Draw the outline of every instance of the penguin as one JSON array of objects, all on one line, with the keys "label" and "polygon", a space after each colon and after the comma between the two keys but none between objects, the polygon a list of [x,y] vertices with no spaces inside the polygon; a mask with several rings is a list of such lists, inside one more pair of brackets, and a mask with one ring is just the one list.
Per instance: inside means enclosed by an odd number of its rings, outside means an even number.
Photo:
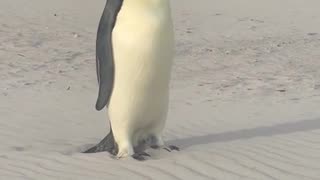
[{"label": "penguin", "polygon": [[169,89],[171,73],[174,55],[174,33],[170,7],[170,0],[107,0],[98,28],[96,44],[96,67],[99,86],[99,90],[96,105],[98,112],[106,107],[109,116],[110,128],[110,132],[100,143],[84,152],[85,153],[93,153],[107,151],[119,158],[133,157],[134,159],[143,160],[150,155],[140,150],[141,146],[155,148],[163,148],[169,151],[174,150],[180,150],[175,146],[166,146],[162,138],[162,134],[165,124],[168,110],[169,98]]}]

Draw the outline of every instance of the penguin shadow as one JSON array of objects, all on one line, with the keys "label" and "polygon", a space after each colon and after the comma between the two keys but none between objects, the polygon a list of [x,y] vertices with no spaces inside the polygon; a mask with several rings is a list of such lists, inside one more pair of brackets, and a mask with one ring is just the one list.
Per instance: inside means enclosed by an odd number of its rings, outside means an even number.
[{"label": "penguin shadow", "polygon": [[[179,147],[181,151],[194,146],[207,144],[216,143],[230,142],[238,140],[246,140],[259,137],[269,137],[277,135],[282,135],[294,133],[299,132],[303,132],[315,130],[320,130],[320,118],[318,119],[314,119],[283,123],[270,126],[264,126],[248,129],[244,129],[226,132],[210,134],[202,136],[198,136],[180,139],[166,141],[166,145],[175,145]],[[147,148],[147,152],[152,156],[148,160],[155,159],[153,160],[159,159],[166,158],[170,156],[171,152],[167,152],[163,150],[159,151],[160,150],[155,150],[151,148]],[[66,155],[71,155],[77,153],[81,153],[96,144],[84,144],[86,145],[79,146],[71,150],[62,153]],[[144,151],[146,147],[144,146],[138,148],[139,150]],[[109,154],[110,158],[112,155],[108,152],[99,152],[102,153]]]},{"label": "penguin shadow", "polygon": [[229,142],[239,140],[245,140],[254,138],[259,137],[268,137],[278,135],[291,134],[289,133],[302,132],[316,130],[320,129],[320,119],[313,119],[311,120],[304,120],[273,125],[274,126],[263,126],[250,129],[243,129],[234,131],[219,133],[193,137],[168,141],[166,142],[169,144],[174,144],[184,149],[194,146],[199,145],[214,143]]}]

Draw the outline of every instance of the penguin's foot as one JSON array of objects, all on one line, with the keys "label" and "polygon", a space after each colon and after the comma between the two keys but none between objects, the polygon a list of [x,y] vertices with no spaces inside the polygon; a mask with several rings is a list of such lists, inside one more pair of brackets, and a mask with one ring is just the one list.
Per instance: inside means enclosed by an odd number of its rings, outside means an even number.
[{"label": "penguin's foot", "polygon": [[[176,151],[180,151],[180,148],[176,146],[172,145],[168,145],[170,146],[165,146],[161,148],[164,149],[169,152]],[[162,147],[157,145],[151,145],[153,146],[149,146],[153,149],[159,149]]]},{"label": "penguin's foot", "polygon": [[144,152],[138,152],[134,154],[133,153],[132,158],[133,158],[139,161],[143,161],[146,160],[146,157],[151,157],[148,153]]},{"label": "penguin's foot", "polygon": [[163,148],[169,152],[174,151],[180,151],[180,148],[179,147],[172,145],[167,146],[169,147]]}]

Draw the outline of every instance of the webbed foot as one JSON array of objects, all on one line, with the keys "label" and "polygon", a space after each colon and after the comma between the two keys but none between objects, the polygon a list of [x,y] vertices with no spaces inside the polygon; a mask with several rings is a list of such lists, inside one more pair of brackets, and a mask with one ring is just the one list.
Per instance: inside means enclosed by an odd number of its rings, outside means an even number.
[{"label": "webbed foot", "polygon": [[[168,145],[170,146],[165,146],[162,148],[169,152],[176,151],[180,151],[180,148],[176,146],[172,145]],[[157,145],[151,145],[153,146],[149,146],[153,149],[159,149],[162,147]]]},{"label": "webbed foot", "polygon": [[147,153],[143,152],[139,152],[134,154],[133,153],[132,158],[133,158],[139,161],[143,161],[146,160],[146,157],[152,157]]}]

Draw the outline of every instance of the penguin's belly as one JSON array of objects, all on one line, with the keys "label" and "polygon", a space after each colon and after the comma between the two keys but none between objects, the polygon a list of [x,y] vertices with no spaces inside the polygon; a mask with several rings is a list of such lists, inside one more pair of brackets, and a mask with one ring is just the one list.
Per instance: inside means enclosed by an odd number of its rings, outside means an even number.
[{"label": "penguin's belly", "polygon": [[154,14],[148,10],[144,11],[131,11],[124,6],[118,15],[118,19],[113,31],[113,46],[115,66],[115,74],[114,87],[109,105],[109,114],[111,123],[116,140],[118,136],[131,136],[138,138],[147,134],[159,133],[162,131],[167,112],[170,74],[172,62],[173,50],[173,32],[170,17],[166,17],[164,13]]}]

